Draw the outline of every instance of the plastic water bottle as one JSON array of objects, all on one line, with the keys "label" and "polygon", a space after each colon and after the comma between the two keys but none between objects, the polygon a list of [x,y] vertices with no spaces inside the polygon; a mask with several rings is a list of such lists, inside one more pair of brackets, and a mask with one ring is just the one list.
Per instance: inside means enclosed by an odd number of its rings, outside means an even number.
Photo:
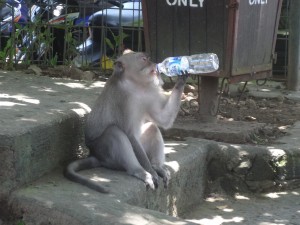
[{"label": "plastic water bottle", "polygon": [[219,66],[219,60],[216,54],[212,53],[204,53],[202,54],[197,54],[189,56],[184,56],[170,57],[166,58],[163,62],[157,64],[157,68],[158,72],[162,73],[168,76],[177,76],[182,74],[182,72],[187,72],[191,74],[197,74],[210,73],[215,71],[218,70]]}]

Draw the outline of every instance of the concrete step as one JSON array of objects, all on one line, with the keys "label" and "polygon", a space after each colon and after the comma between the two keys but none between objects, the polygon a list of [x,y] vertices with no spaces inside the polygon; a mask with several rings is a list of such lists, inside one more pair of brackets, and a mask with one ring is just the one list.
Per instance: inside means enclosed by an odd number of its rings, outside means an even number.
[{"label": "concrete step", "polygon": [[[122,172],[109,170],[101,168],[80,172],[94,180],[103,184],[111,190],[111,194],[101,194],[83,186],[69,181],[62,176],[62,169],[56,171],[44,176],[26,187],[21,188],[11,193],[5,208],[9,209],[9,214],[27,224],[137,224],[190,224],[190,222],[179,218],[195,207],[199,207],[208,193],[225,193],[231,196],[236,192],[240,193],[252,191],[257,192],[276,190],[289,187],[283,187],[284,183],[293,182],[299,177],[300,171],[297,164],[292,164],[290,160],[299,160],[299,149],[290,148],[289,140],[285,138],[285,143],[278,146],[263,146],[235,145],[222,143],[196,138],[186,138],[186,141],[166,141],[167,166],[171,172],[172,178],[168,189],[164,190],[162,183],[157,191],[146,190],[145,186],[141,181]],[[201,211],[197,216],[201,219]],[[295,135],[289,137],[294,140]],[[286,176],[282,180],[282,175]],[[296,127],[292,129],[300,129]]]},{"label": "concrete step", "polygon": [[88,82],[44,77],[15,72],[0,71],[0,177],[0,199],[7,194],[10,190],[32,181],[38,178],[74,157],[77,153],[81,151],[82,135],[82,129],[84,122],[84,117],[89,111],[92,104],[104,85],[104,82]]},{"label": "concrete step", "polygon": [[193,121],[187,122],[178,121],[170,132],[169,139],[180,137],[186,140],[177,142],[170,140],[166,143],[167,157],[167,165],[172,172],[173,177],[168,191],[161,188],[155,192],[146,191],[142,182],[123,173],[102,169],[87,171],[82,172],[100,182],[106,182],[112,191],[111,195],[105,195],[92,191],[85,187],[68,181],[62,175],[62,167],[70,160],[83,153],[84,147],[82,138],[83,134],[84,118],[104,86],[104,82],[89,82],[41,77],[14,72],[0,72],[0,208],[0,218],[6,216],[13,215],[13,219],[19,218],[27,224],[144,224],[170,224],[183,221],[165,215],[179,216],[195,204],[199,204],[207,191],[215,191],[220,189],[230,192],[239,191],[265,191],[293,181],[300,178],[299,130],[300,124],[296,124],[290,131],[292,135],[284,137],[279,144],[271,146],[251,146],[235,144],[228,144],[196,138],[187,138],[187,136],[210,138],[212,134],[214,139],[223,134],[229,142],[240,134],[246,137],[249,132],[255,132],[259,126],[247,126],[247,123],[221,123],[218,131],[210,129],[210,124],[200,124]]},{"label": "concrete step", "polygon": [[[181,219],[170,216],[179,216],[192,206],[200,204],[204,196],[204,190],[206,183],[206,164],[207,158],[208,142],[201,142],[196,139],[192,139],[187,142],[166,142],[167,160],[167,166],[172,174],[172,178],[168,188],[164,190],[162,181],[157,191],[147,190],[144,184],[139,180],[126,174],[125,172],[113,171],[102,168],[84,171],[80,172],[94,180],[103,184],[112,191],[108,194],[101,194],[79,184],[74,183],[66,179],[62,175],[62,170],[58,170],[45,176],[28,186],[15,191],[10,196],[7,207],[14,218],[20,218],[26,225],[35,224],[93,224],[97,225],[102,224],[134,224],[138,225],[145,224],[183,224]],[[190,224],[185,221],[185,224]]]},{"label": "concrete step", "polygon": [[[83,135],[84,117],[89,111],[94,102],[104,86],[104,82],[90,82],[44,77],[14,72],[0,71],[0,108],[1,112],[0,117],[0,198],[5,195],[11,190],[24,184],[31,182],[49,172],[58,166],[63,166],[68,161],[83,153],[85,149],[83,142]],[[174,128],[168,131],[169,136],[173,138],[180,133],[185,133],[186,136],[209,138],[226,141],[237,139],[242,140],[246,140],[250,132],[255,132],[261,124],[250,126],[245,123],[234,124],[234,123],[227,124],[222,123],[219,130],[211,129],[209,125],[198,123],[194,121],[179,121],[175,124]],[[243,137],[236,138],[239,135]]]}]

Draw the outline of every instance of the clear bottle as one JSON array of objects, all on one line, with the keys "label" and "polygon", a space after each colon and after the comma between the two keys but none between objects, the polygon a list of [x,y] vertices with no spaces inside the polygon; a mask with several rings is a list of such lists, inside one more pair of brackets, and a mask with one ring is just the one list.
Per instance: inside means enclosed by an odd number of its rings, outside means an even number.
[{"label": "clear bottle", "polygon": [[204,53],[202,54],[197,54],[189,56],[168,57],[162,62],[157,64],[157,68],[158,72],[162,73],[168,76],[177,76],[182,74],[182,71],[185,71],[191,74],[199,74],[215,72],[219,67],[219,60],[216,54],[212,53]]}]

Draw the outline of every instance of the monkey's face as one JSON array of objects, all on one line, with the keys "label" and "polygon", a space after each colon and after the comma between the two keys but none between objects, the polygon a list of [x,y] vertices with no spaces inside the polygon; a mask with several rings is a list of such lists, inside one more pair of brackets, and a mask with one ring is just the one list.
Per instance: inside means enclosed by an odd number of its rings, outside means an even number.
[{"label": "monkey's face", "polygon": [[121,69],[116,67],[122,67],[123,74],[125,78],[133,81],[139,84],[148,85],[153,85],[151,84],[159,85],[163,85],[163,82],[160,75],[157,71],[156,66],[156,64],[152,62],[147,54],[139,52],[130,52],[126,54],[125,54],[118,59],[115,67],[115,71]]}]

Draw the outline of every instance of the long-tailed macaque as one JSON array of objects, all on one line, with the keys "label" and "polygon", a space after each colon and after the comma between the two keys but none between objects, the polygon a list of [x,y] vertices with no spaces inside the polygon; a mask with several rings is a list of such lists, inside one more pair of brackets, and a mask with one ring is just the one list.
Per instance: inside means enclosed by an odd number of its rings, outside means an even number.
[{"label": "long-tailed macaque", "polygon": [[119,57],[115,62],[113,74],[107,82],[104,89],[95,104],[87,118],[85,134],[86,145],[90,150],[90,156],[73,162],[68,165],[65,171],[65,176],[71,180],[80,183],[100,192],[108,192],[108,189],[77,173],[79,171],[85,169],[99,167],[103,167],[116,170],[124,170],[129,174],[136,177],[144,182],[148,188],[154,189],[158,187],[158,176],[162,177],[165,187],[167,187],[170,177],[169,171],[164,167],[165,158],[164,151],[164,142],[159,127],[166,129],[171,127],[176,117],[180,107],[181,98],[186,80],[187,75],[179,76],[170,96],[166,96],[162,91],[162,80],[156,69],[156,64],[150,61],[149,57],[143,53],[130,52]]}]

